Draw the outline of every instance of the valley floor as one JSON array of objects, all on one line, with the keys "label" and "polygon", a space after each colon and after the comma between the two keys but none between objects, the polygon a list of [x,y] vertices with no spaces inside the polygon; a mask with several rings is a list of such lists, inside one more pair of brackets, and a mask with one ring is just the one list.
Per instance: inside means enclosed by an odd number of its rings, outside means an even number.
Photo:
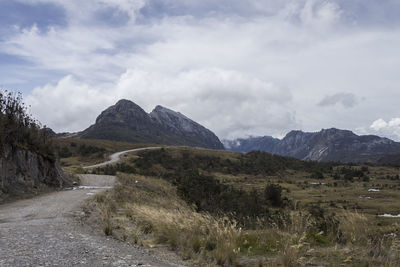
[{"label": "valley floor", "polygon": [[84,215],[81,208],[83,201],[113,185],[116,177],[101,175],[81,175],[82,187],[75,190],[70,190],[55,192],[30,199],[18,201],[0,206],[0,266],[139,266],[181,266],[181,264],[171,262],[156,256],[151,251],[124,243],[97,233],[79,223],[78,218]]}]

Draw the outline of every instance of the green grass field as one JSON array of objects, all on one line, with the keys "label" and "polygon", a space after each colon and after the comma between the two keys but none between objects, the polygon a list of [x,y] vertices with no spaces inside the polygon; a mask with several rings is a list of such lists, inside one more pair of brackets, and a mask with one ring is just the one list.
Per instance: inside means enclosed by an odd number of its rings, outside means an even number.
[{"label": "green grass field", "polygon": [[[137,243],[147,247],[165,246],[174,251],[190,263],[201,265],[252,266],[400,266],[400,218],[390,218],[378,216],[385,214],[400,214],[400,191],[399,168],[374,166],[348,166],[333,164],[304,163],[295,160],[261,154],[245,155],[230,152],[182,147],[169,147],[160,151],[133,153],[121,164],[111,169],[98,169],[95,173],[114,172],[118,177],[118,185],[112,190],[95,198],[91,205],[92,214],[99,214],[104,232],[118,239]],[[268,185],[275,185],[280,191],[281,202],[274,203],[266,193]],[[255,212],[248,214],[246,208]]]}]

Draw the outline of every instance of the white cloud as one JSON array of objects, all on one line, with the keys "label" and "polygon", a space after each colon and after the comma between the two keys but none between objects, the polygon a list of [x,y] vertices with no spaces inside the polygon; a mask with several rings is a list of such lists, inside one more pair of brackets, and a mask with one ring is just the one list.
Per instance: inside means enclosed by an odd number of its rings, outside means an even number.
[{"label": "white cloud", "polygon": [[100,90],[92,88],[86,84],[77,81],[71,76],[66,76],[55,85],[47,85],[43,87],[36,87],[26,99],[27,104],[29,104],[32,112],[39,121],[61,132],[68,131],[75,131],[82,130],[83,125],[89,126],[89,123],[94,123],[96,117],[101,110],[111,102],[107,95]]},{"label": "white cloud", "polygon": [[235,71],[212,68],[213,69],[203,69],[183,71],[174,76],[167,75],[163,73],[145,72],[138,70],[130,70],[122,76],[117,88],[113,91],[121,95],[128,96],[148,111],[157,104],[161,104],[179,111],[196,120],[215,131],[220,136],[226,136],[235,137],[258,130],[258,135],[268,130],[276,135],[283,126],[295,126],[294,117],[290,108],[291,94],[287,89],[281,88],[252,76]]},{"label": "white cloud", "polygon": [[393,118],[391,119],[387,122],[381,118],[376,120],[371,124],[370,128],[370,132],[376,134],[388,137],[396,140],[400,140],[400,118]]},{"label": "white cloud", "polygon": [[[302,0],[262,1],[250,0],[208,1],[161,0],[153,1],[103,0],[83,1],[39,0],[59,4],[67,11],[68,24],[64,27],[53,27],[43,32],[34,26],[24,29],[16,29],[17,33],[0,43],[0,52],[20,56],[32,63],[25,68],[31,73],[37,71],[58,71],[64,78],[56,84],[43,80],[42,85],[34,89],[28,98],[35,116],[58,131],[73,131],[85,129],[102,110],[120,98],[129,98],[147,110],[159,104],[178,110],[216,131],[222,138],[243,135],[280,135],[294,128],[310,130],[333,127],[354,129],[360,125],[369,125],[372,118],[398,117],[397,101],[400,97],[398,70],[400,66],[400,58],[396,56],[400,45],[400,29],[396,27],[385,27],[379,24],[369,27],[357,22],[362,13],[355,9],[348,9],[349,3],[341,0]],[[116,27],[96,21],[95,12],[111,7],[129,15],[130,21]],[[142,10],[154,4],[149,18],[143,18]],[[321,105],[336,105],[335,109],[322,109]],[[157,10],[155,3],[163,3],[163,10]],[[365,97],[366,101],[357,101],[359,96]],[[34,3],[38,1],[18,0]],[[388,9],[395,4],[385,5]]]},{"label": "white cloud", "polygon": [[303,24],[315,28],[319,30],[325,30],[330,27],[331,27],[339,21],[343,12],[342,11],[339,5],[332,1],[308,0],[305,4],[300,13],[300,18]]},{"label": "white cloud", "polygon": [[371,124],[370,128],[374,130],[374,131],[378,131],[387,127],[388,125],[388,123],[382,119],[379,119],[375,121]]},{"label": "white cloud", "polygon": [[267,130],[279,135],[281,127],[296,126],[294,115],[289,106],[291,99],[291,94],[287,89],[281,88],[252,76],[237,72],[213,68],[180,72],[175,78],[160,72],[147,72],[136,69],[130,69],[123,74],[114,88],[106,90],[99,90],[77,81],[71,76],[64,77],[57,85],[50,85],[40,88],[36,88],[27,99],[37,117],[59,131],[78,131],[87,127],[89,122],[94,122],[95,117],[104,109],[122,98],[129,98],[149,112],[157,103],[179,111],[212,129],[221,136],[236,137],[256,132],[260,135]]}]

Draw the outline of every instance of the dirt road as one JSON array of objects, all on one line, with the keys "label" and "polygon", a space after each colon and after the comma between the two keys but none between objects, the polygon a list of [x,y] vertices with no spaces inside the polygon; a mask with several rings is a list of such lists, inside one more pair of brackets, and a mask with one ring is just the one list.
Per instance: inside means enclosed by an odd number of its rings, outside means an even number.
[{"label": "dirt road", "polygon": [[181,266],[180,263],[169,262],[154,255],[148,250],[126,244],[93,232],[87,227],[80,224],[77,219],[82,213],[80,206],[84,200],[103,190],[111,188],[115,181],[115,176],[93,175],[81,175],[82,186],[73,189],[41,195],[35,198],[13,202],[0,206],[0,266],[125,266]]},{"label": "dirt road", "polygon": [[148,147],[144,148],[141,148],[128,150],[115,153],[110,156],[110,160],[105,162],[89,166],[82,167],[85,169],[91,169],[104,166],[110,164],[116,163],[120,158],[121,155],[131,152],[135,152],[139,151],[148,150],[160,149],[162,147]]}]

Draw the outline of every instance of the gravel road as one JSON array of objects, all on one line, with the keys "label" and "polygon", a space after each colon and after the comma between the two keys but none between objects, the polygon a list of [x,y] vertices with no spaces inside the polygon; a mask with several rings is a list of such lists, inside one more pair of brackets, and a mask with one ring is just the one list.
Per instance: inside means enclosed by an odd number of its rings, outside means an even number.
[{"label": "gravel road", "polygon": [[115,153],[110,156],[110,160],[105,162],[89,166],[82,167],[85,169],[91,169],[104,166],[110,164],[116,163],[120,158],[121,155],[131,152],[135,152],[139,151],[148,150],[160,149],[162,147],[148,147],[144,148],[141,148],[128,150]]},{"label": "gravel road", "polygon": [[82,186],[73,189],[46,194],[30,199],[18,201],[0,206],[0,266],[127,266],[182,266],[181,263],[168,261],[157,256],[149,250],[123,243],[99,234],[94,233],[89,227],[81,225],[76,218],[82,214],[81,205],[83,201],[97,193],[112,187],[115,181],[115,176],[95,175],[81,175]]}]

